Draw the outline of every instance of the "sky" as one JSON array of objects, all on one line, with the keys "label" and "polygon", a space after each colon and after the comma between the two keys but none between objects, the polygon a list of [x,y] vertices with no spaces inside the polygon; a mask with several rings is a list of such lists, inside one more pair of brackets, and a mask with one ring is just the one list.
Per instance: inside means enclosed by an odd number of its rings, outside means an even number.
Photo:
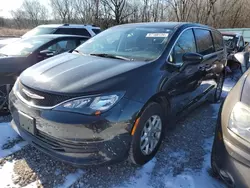
[{"label": "sky", "polygon": [[[0,17],[2,17],[11,18],[11,14],[10,13],[11,10],[15,10],[19,8],[22,4],[24,0],[0,0]],[[48,5],[49,0],[39,0],[42,4],[47,5]]]}]

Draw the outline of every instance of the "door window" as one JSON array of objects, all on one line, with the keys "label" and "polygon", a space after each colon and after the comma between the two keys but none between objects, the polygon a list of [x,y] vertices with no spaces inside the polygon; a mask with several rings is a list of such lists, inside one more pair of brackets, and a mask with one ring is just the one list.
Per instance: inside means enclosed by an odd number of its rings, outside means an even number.
[{"label": "door window", "polygon": [[221,33],[218,32],[218,31],[214,31],[212,32],[213,36],[214,43],[215,51],[218,51],[223,50],[224,46],[223,42],[223,38],[221,34]]},{"label": "door window", "polygon": [[195,40],[192,29],[188,29],[190,30],[185,31],[180,37],[174,47],[172,53],[171,53],[168,61],[172,64],[174,64],[180,66],[183,64],[182,58],[185,53],[192,52],[196,52],[196,47]]},{"label": "door window", "polygon": [[211,34],[209,30],[201,29],[195,29],[194,31],[196,39],[197,44],[198,52],[199,53],[203,55],[207,55],[212,53],[215,52],[213,43]]},{"label": "door window", "polygon": [[77,47],[77,43],[75,39],[64,39],[66,40],[62,40],[55,43],[50,46],[46,49],[44,50],[47,50],[51,52],[55,55],[68,51],[69,51],[76,48]]}]

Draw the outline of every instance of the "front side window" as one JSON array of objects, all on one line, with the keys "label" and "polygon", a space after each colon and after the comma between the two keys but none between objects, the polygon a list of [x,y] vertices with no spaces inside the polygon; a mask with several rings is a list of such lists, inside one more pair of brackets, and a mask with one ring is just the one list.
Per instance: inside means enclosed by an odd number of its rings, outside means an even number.
[{"label": "front side window", "polygon": [[43,50],[47,50],[51,52],[55,55],[65,52],[75,49],[77,46],[77,41],[74,39],[64,39],[66,40],[62,40],[55,43],[50,46],[46,49]]},{"label": "front side window", "polygon": [[19,40],[8,45],[7,45],[0,49],[0,54],[6,55],[9,56],[27,56],[33,52],[37,49],[51,40],[51,38],[47,37],[41,37],[43,38],[37,37],[30,37],[32,38],[27,38]]},{"label": "front side window", "polygon": [[199,53],[202,55],[207,55],[212,53],[215,52],[212,38],[211,34],[209,30],[201,29],[195,29],[194,31],[196,39],[197,44],[198,52]]},{"label": "front side window", "polygon": [[173,49],[172,53],[171,53],[168,61],[172,64],[181,65],[183,64],[182,58],[185,53],[192,52],[196,52],[196,47],[195,40],[192,29],[188,29],[190,30],[185,31],[179,38]]},{"label": "front side window", "polygon": [[126,27],[118,27],[114,28],[110,28],[100,33],[83,44],[76,49],[84,54],[92,55],[95,54],[108,54],[114,56],[121,56],[128,59],[133,60],[151,61],[158,58],[164,51],[169,39],[169,35],[171,34],[171,30],[163,28],[152,28],[144,27],[146,28],[140,27],[136,28]]}]

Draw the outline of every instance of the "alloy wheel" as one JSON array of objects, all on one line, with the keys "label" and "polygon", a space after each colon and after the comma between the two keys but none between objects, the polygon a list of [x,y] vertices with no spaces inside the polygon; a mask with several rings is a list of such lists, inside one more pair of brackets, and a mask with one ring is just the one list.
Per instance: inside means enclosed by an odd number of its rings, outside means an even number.
[{"label": "alloy wheel", "polygon": [[145,155],[149,155],[153,152],[160,140],[162,129],[162,122],[160,116],[156,115],[153,115],[147,120],[144,126],[143,130],[141,134],[140,144],[140,148],[143,154]]}]

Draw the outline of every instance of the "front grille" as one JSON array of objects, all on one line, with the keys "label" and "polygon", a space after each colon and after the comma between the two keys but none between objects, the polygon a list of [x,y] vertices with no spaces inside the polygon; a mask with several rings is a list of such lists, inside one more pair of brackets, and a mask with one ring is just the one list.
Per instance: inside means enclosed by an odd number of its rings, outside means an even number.
[{"label": "front grille", "polygon": [[[80,143],[66,142],[59,139],[54,138],[40,131],[37,131],[36,138],[38,139],[49,147],[50,149],[61,152],[74,153],[94,153],[98,152],[98,149],[95,144],[91,143]],[[36,144],[38,144],[37,142]]]},{"label": "front grille", "polygon": [[[77,97],[76,95],[72,96],[60,95],[49,93],[44,92],[33,89],[29,87],[25,86],[21,83],[19,81],[18,91],[23,98],[30,103],[31,103],[37,106],[47,107],[51,107],[56,105],[60,103],[70,99],[72,98],[79,97],[79,94]],[[23,89],[28,90],[28,91],[40,96],[44,97],[44,99],[34,99],[26,95],[23,91]]]}]

